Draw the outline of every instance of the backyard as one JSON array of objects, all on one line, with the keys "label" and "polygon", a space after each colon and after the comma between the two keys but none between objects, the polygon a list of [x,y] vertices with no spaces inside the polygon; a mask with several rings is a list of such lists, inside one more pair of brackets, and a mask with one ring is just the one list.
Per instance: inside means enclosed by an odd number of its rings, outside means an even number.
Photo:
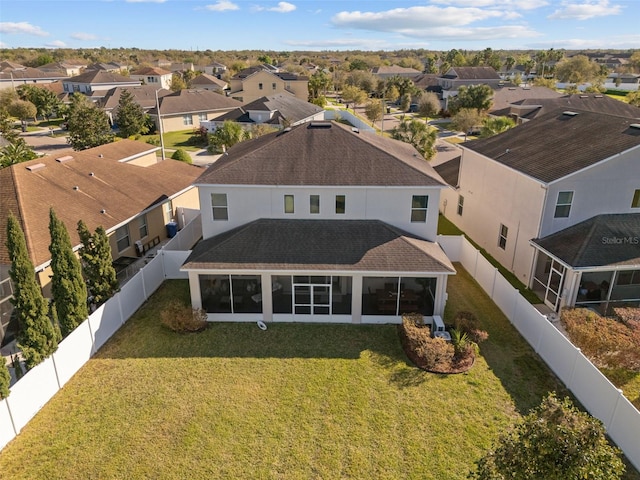
[{"label": "backyard", "polygon": [[[188,282],[179,280],[166,281],[155,294],[66,385],[0,454],[1,475],[14,479],[85,478],[229,478],[298,479],[302,478],[465,479],[475,462],[513,421],[539,403],[548,391],[566,392],[520,335],[458,263],[458,274],[450,279],[445,322],[461,309],[474,312],[490,335],[469,373],[447,376],[425,373],[409,363],[402,350],[395,325],[270,324],[266,332],[251,324],[214,324],[199,334],[176,335],[159,324],[160,312],[172,297],[188,301]],[[639,479],[634,472],[625,478]]]}]

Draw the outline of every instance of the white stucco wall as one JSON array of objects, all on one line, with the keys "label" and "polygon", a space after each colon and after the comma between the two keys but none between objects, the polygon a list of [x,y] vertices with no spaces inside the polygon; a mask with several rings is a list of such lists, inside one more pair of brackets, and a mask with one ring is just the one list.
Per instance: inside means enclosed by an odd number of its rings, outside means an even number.
[{"label": "white stucco wall", "polygon": [[[524,283],[528,285],[533,261],[534,251],[528,241],[537,236],[546,191],[540,182],[525,176],[505,166],[465,148],[462,155],[458,190],[450,189],[443,191],[443,200],[440,205],[444,215],[504,266],[513,272]],[[499,233],[501,223],[508,228],[507,242],[504,250],[498,246]],[[464,195],[464,206],[462,215],[457,215],[458,195]]]},{"label": "white stucco wall", "polygon": [[[548,189],[548,200],[544,210],[540,235],[543,237],[576,224],[599,214],[612,213],[640,213],[640,209],[631,207],[634,191],[640,188],[640,146],[590,167],[563,179],[550,183]],[[574,191],[569,218],[554,218],[556,202],[560,191]]]},{"label": "white stucco wall", "polygon": [[[408,188],[384,188],[362,187],[358,188],[316,187],[300,187],[204,186],[199,186],[199,192],[202,209],[203,238],[207,238],[260,218],[323,219],[376,219],[390,224],[431,241],[436,241],[440,187]],[[412,195],[429,195],[426,223],[410,222]],[[211,195],[213,193],[227,193],[228,213],[229,221],[213,221],[211,207]],[[320,214],[309,213],[310,195],[320,195]],[[284,195],[294,195],[294,214],[284,214]],[[336,195],[345,195],[346,210],[344,214],[335,214]]]}]

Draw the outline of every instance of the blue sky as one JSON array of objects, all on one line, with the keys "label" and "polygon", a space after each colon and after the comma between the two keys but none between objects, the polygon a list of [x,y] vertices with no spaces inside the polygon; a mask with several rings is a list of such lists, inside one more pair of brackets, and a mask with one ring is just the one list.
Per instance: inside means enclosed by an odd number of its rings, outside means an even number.
[{"label": "blue sky", "polygon": [[378,0],[360,1],[338,0],[323,1],[297,0],[271,2],[259,0],[74,0],[58,1],[3,0],[0,4],[0,47],[50,47],[87,48],[104,46],[108,48],[135,47],[142,49],[219,50],[265,50],[284,51],[307,50],[391,50],[421,48],[433,50],[468,49],[581,49],[585,48],[618,49],[640,48],[640,0]]}]

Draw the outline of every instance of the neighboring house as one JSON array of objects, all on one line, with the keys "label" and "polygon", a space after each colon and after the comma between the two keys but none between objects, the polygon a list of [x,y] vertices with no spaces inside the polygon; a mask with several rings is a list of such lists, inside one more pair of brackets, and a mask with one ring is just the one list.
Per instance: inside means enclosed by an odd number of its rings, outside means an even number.
[{"label": "neighboring house", "polygon": [[195,182],[200,194],[203,239],[194,248],[181,270],[188,272],[193,308],[205,308],[211,321],[297,321],[368,323],[400,323],[402,313],[419,312],[428,317],[443,315],[448,275],[456,274],[454,268],[437,242],[438,201],[444,181],[410,144],[370,134],[333,122],[311,122],[237,144],[218,160]]},{"label": "neighboring house", "polygon": [[[578,296],[589,276],[580,279],[580,272],[618,270],[632,276],[632,281],[640,280],[639,266],[636,260],[613,255],[613,248],[604,248],[590,260],[584,243],[576,241],[574,226],[584,233],[586,225],[598,225],[600,234],[608,229],[608,237],[621,239],[630,238],[626,230],[615,228],[620,223],[596,220],[598,216],[610,214],[640,215],[640,124],[637,119],[581,110],[559,108],[496,136],[463,143],[461,158],[452,160],[459,162],[457,177],[448,161],[435,169],[448,177],[453,188],[443,191],[441,206],[444,215],[460,228],[526,285],[535,290],[549,307],[556,311],[563,306],[581,304],[582,298]],[[589,252],[598,252],[597,244],[607,240],[589,234]],[[636,284],[633,297],[626,300],[637,302],[640,298],[640,290]],[[619,276],[612,275],[608,282],[614,289]]]},{"label": "neighboring house", "polygon": [[477,67],[452,67],[443,75],[438,78],[438,84],[442,89],[442,98],[445,102],[444,109],[448,108],[448,99],[453,96],[457,95],[458,91],[461,86],[465,86],[485,84],[495,89],[503,85],[504,81],[496,71],[492,67],[482,66]]},{"label": "neighboring house", "polygon": [[141,106],[145,112],[148,112],[156,107],[156,92],[159,99],[164,96],[172,93],[170,90],[160,89],[154,85],[141,85],[132,87],[118,87],[110,89],[106,92],[104,97],[100,102],[100,106],[107,114],[111,123],[113,125],[121,95],[125,91],[129,91],[133,96],[134,101]]},{"label": "neighboring house", "polygon": [[519,122],[520,118],[533,111],[542,107],[538,100],[556,99],[564,96],[564,94],[546,87],[534,86],[529,87],[513,86],[504,86],[494,90],[491,109],[488,113],[493,116],[508,116]]},{"label": "neighboring house", "polygon": [[67,77],[76,76],[80,74],[82,67],[78,65],[73,64],[69,64],[65,62],[54,62],[37,67],[39,71],[40,70],[46,73],[61,73]]},{"label": "neighboring house", "polygon": [[66,79],[62,82],[64,91],[70,94],[78,92],[91,97],[94,101],[103,98],[110,89],[117,87],[128,87],[139,86],[141,82],[116,73],[112,73],[102,70],[89,70],[80,75]]},{"label": "neighboring house", "polygon": [[[496,91],[494,98],[494,108],[490,113],[495,116],[508,116],[514,119],[518,123],[524,123],[559,108],[584,110],[599,113],[640,119],[640,108],[636,107],[602,94],[580,94],[564,95],[560,94],[554,95],[553,91],[544,92],[543,87],[532,87],[531,91],[543,95],[537,96],[533,93],[529,96],[524,94],[526,89],[512,91],[503,89]],[[514,98],[518,96],[525,97],[515,101],[506,107],[504,98]],[[499,109],[502,104],[503,108]]]},{"label": "neighboring house", "polygon": [[402,67],[397,65],[390,66],[381,66],[372,68],[371,73],[380,79],[387,79],[393,77],[403,77],[412,78],[417,76],[421,74],[422,72],[418,70],[411,68]]},{"label": "neighboring house", "polygon": [[227,71],[226,65],[216,62],[212,62],[211,64],[204,66],[203,72],[208,75],[212,75],[218,77],[225,74]]},{"label": "neighboring house", "polygon": [[[234,99],[208,90],[196,90],[186,89],[159,97],[160,111],[160,116],[162,120],[162,131],[166,132],[186,130],[199,128],[201,123],[218,117],[240,107],[241,103]],[[159,128],[157,108],[153,108],[148,112],[155,121]]]},{"label": "neighboring house", "polygon": [[106,63],[95,63],[91,64],[86,67],[85,71],[100,71],[112,73],[119,73],[124,71],[128,71],[129,67],[126,63],[111,62]]},{"label": "neighboring house", "polygon": [[247,125],[262,124],[268,124],[283,128],[287,126],[294,126],[303,123],[325,119],[325,111],[321,107],[285,94],[278,94],[269,96],[265,96],[227,113],[209,122],[207,126],[210,131],[214,131],[219,125],[228,120]]},{"label": "neighboring house", "polygon": [[640,74],[622,73],[612,73],[607,76],[603,87],[610,89],[633,91],[640,89]]},{"label": "neighboring house", "polygon": [[60,81],[64,81],[69,78],[63,72],[44,72],[38,69],[29,67],[26,67],[21,69],[13,69],[7,68],[0,72],[0,89],[12,88],[16,88],[22,85],[32,85],[41,86]]},{"label": "neighboring house", "polygon": [[298,76],[292,73],[275,71],[268,71],[264,65],[257,67],[252,67],[241,71],[230,80],[228,95],[237,100],[245,104],[264,96],[280,93],[290,94],[301,100],[307,101],[309,96],[308,87],[308,77],[304,76]]},{"label": "neighboring house", "polygon": [[199,89],[210,90],[216,92],[224,92],[228,87],[228,83],[210,74],[201,74],[194,78],[189,82],[191,88],[195,89]]},{"label": "neighboring house", "polygon": [[438,82],[439,74],[419,74],[412,78],[414,85],[421,90],[427,92],[432,92],[438,94],[441,98],[442,94],[442,88]]},{"label": "neighboring house", "polygon": [[143,67],[130,73],[130,79],[140,81],[140,83],[168,90],[171,86],[172,72],[163,69],[159,67]]},{"label": "neighboring house", "polygon": [[[76,230],[78,221],[83,220],[92,232],[100,225],[108,232],[115,268],[127,265],[141,253],[137,241],[144,251],[145,245],[156,244],[167,237],[166,224],[174,220],[180,224],[181,216],[176,213],[179,208],[199,209],[197,190],[191,184],[203,172],[200,168],[173,160],[158,161],[156,154],[158,148],[145,143],[128,140],[123,140],[59,157],[49,156],[0,169],[0,225],[6,231],[8,213],[12,213],[19,219],[25,234],[29,256],[35,267],[38,281],[47,296],[50,290],[49,209],[53,207],[57,216],[65,223],[75,249],[81,243]],[[0,246],[0,286],[8,278],[9,260],[4,240]],[[3,314],[10,310],[5,294],[11,295],[10,287],[7,281],[0,294],[0,310]],[[0,337],[4,336],[11,315],[2,315]]]},{"label": "neighboring house", "polygon": [[4,60],[0,62],[0,71],[3,72],[8,71],[23,70],[27,68],[26,66],[13,62],[5,60]]}]

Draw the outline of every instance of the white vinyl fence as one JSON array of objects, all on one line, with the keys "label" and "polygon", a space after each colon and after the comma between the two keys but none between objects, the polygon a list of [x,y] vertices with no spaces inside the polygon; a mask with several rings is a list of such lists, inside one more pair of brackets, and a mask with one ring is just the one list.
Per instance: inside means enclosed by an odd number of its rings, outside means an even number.
[{"label": "white vinyl fence", "polygon": [[22,429],[35,415],[138,309],[166,279],[186,278],[186,274],[178,270],[191,252],[186,248],[191,248],[200,237],[201,228],[200,217],[196,216],[174,238],[172,248],[183,246],[185,250],[166,250],[168,244],[133,277],[125,284],[117,294],[102,305],[60,343],[57,351],[43,362],[29,371],[11,387],[10,396],[0,402],[0,450],[18,434]]},{"label": "white vinyl fence", "polygon": [[640,413],[621,391],[614,386],[545,316],[539,312],[513,287],[504,278],[464,236],[445,236],[439,235],[437,240],[451,260],[460,263],[469,272],[539,355],[588,411],[592,415],[602,421],[606,428],[608,434],[635,467],[640,470]]}]

